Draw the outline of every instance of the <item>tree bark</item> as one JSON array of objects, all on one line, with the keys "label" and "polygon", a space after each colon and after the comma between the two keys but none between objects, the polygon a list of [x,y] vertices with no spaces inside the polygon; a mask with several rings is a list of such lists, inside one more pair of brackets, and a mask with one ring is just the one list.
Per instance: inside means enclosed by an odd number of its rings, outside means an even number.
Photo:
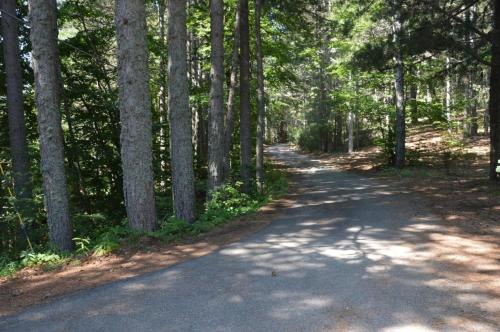
[{"label": "tree bark", "polygon": [[63,141],[60,107],[61,82],[60,63],[58,46],[57,11],[56,0],[48,0],[44,1],[30,0],[29,5],[34,76],[35,76],[35,86],[38,126],[40,137],[41,170],[43,181],[45,207],[47,211],[47,217],[50,241],[61,251],[67,251],[73,248],[67,185],[67,181],[65,173]]},{"label": "tree bark", "polygon": [[239,48],[240,40],[240,15],[239,4],[236,10],[236,15],[234,31],[233,44],[231,63],[230,83],[227,107],[227,112],[225,118],[224,160],[223,163],[223,177],[224,181],[227,181],[230,175],[231,151],[233,140],[234,120],[236,97],[238,86],[238,69],[240,58]]},{"label": "tree bark", "polygon": [[262,46],[261,29],[262,0],[255,0],[255,34],[256,42],[257,80],[257,108],[258,112],[256,140],[256,171],[257,189],[262,193],[264,189],[264,144],[265,122],[265,100],[264,81],[263,58]]},{"label": "tree bark", "polygon": [[209,121],[208,148],[208,193],[215,190],[222,184],[223,178],[224,138],[224,47],[223,43],[224,31],[224,9],[222,0],[210,0],[211,18],[211,61],[212,65],[211,70],[210,106]]},{"label": "tree bark", "polygon": [[240,0],[240,48],[241,52],[240,67],[240,173],[243,184],[243,189],[246,193],[250,191],[251,183],[251,120],[250,97],[250,82],[249,43],[249,19],[248,0]]},{"label": "tree bark", "polygon": [[[15,195],[17,199],[30,199],[32,195],[31,179],[29,161],[23,100],[22,81],[22,72],[18,32],[18,23],[16,19],[16,0],[2,0],[0,7],[6,14],[2,14],[2,28],[3,44],[4,64],[6,76],[7,104],[10,150],[12,161],[12,165]],[[24,203],[20,206],[25,215],[28,210]]]},{"label": "tree bark", "polygon": [[394,8],[395,12],[393,26],[393,35],[395,47],[395,54],[394,58],[395,66],[395,82],[396,116],[396,136],[395,159],[395,166],[398,168],[403,168],[405,163],[405,138],[406,134],[405,121],[404,96],[404,74],[402,49],[400,40],[403,29],[401,19],[401,0],[393,0]]},{"label": "tree bark", "polygon": [[452,94],[451,85],[451,72],[450,74],[451,67],[450,62],[450,58],[448,55],[446,58],[446,69],[445,90],[445,111],[447,123],[448,130],[451,134],[452,122],[451,124],[452,119],[451,112]]},{"label": "tree bark", "polygon": [[489,106],[490,126],[490,179],[498,183],[500,179],[500,175],[496,172],[496,168],[500,159],[500,0],[494,0],[493,30],[491,34],[492,48],[491,52],[492,56],[491,61],[490,84]]},{"label": "tree bark", "polygon": [[160,80],[159,103],[159,109],[160,117],[159,115],[160,129],[159,137],[160,149],[160,169],[162,173],[160,177],[162,183],[161,184],[164,190],[168,180],[169,168],[168,170],[169,158],[168,154],[169,148],[168,128],[169,124],[168,122],[167,87],[167,75],[166,27],[165,17],[166,9],[166,0],[158,0],[159,29],[160,35],[160,45],[161,49],[160,54],[160,62],[159,67],[160,71],[159,76]]},{"label": "tree bark", "polygon": [[192,115],[190,111],[189,104],[187,69],[187,53],[186,0],[168,0],[168,17],[169,83],[169,104],[171,152],[172,186],[174,213],[177,218],[193,223],[195,219],[195,196],[193,162],[192,131]]},{"label": "tree bark", "polygon": [[334,145],[333,143],[334,150],[338,152],[343,150],[344,146],[343,137],[343,120],[342,113],[340,112],[336,112],[334,122],[335,122],[334,133]]},{"label": "tree bark", "polygon": [[410,69],[410,71],[413,77],[412,76],[412,81],[409,88],[409,93],[410,109],[411,123],[415,125],[416,124],[418,124],[418,102],[417,104],[418,90],[417,84],[415,81],[415,73],[414,69]]},{"label": "tree bark", "polygon": [[[466,79],[467,83],[465,87],[466,91],[466,109],[466,124],[468,131],[465,135],[472,137],[477,136],[478,132],[477,112],[476,97],[476,92],[474,88],[475,73],[477,69],[476,65],[471,65],[467,70]],[[465,13],[466,17],[465,21],[467,25],[472,26],[474,25],[475,9],[472,5]],[[473,49],[474,47],[474,38],[473,34],[470,30],[466,37],[467,39],[466,44],[468,48]]]},{"label": "tree bark", "polygon": [[148,52],[147,43],[147,32],[145,10],[145,3],[141,0],[116,0],[116,17],[118,52],[118,76],[121,131],[120,135],[123,176],[123,189],[128,221],[131,228],[144,231],[152,231],[157,227],[155,204],[152,146],[152,127],[151,98],[149,88]]},{"label": "tree bark", "polygon": [[354,115],[352,111],[353,110],[349,110],[348,115],[348,153],[353,153],[354,149]]}]

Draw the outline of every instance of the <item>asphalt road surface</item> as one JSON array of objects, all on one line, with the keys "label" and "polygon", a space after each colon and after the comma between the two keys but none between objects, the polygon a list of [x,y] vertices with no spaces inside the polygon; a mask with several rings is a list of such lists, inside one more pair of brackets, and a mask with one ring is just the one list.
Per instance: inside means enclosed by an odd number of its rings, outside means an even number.
[{"label": "asphalt road surface", "polygon": [[247,238],[206,256],[188,261],[156,272],[63,297],[50,304],[35,306],[17,315],[0,319],[0,331],[292,331],[499,331],[500,300],[482,288],[481,283],[470,282],[442,257],[455,249],[446,247],[446,230],[438,218],[418,207],[408,194],[374,180],[333,169],[314,159],[298,154],[284,144],[268,148],[269,154],[295,168],[297,183],[290,197],[290,207],[270,225]]}]

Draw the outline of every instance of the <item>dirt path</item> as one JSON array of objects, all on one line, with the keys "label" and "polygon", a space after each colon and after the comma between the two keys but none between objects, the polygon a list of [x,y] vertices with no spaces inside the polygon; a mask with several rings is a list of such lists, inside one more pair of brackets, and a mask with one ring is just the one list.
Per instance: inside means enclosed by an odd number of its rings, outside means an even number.
[{"label": "dirt path", "polygon": [[0,330],[23,331],[31,330],[50,331],[66,330],[77,331],[97,330],[242,331],[313,331],[317,330],[348,331],[498,331],[500,327],[500,250],[497,237],[486,234],[472,235],[459,227],[451,227],[416,201],[413,194],[376,180],[337,170],[331,166],[296,153],[286,145],[271,147],[269,153],[291,166],[297,182],[284,210],[271,224],[245,239],[204,256],[146,275],[118,282],[63,298],[51,304],[36,307],[0,321]]}]

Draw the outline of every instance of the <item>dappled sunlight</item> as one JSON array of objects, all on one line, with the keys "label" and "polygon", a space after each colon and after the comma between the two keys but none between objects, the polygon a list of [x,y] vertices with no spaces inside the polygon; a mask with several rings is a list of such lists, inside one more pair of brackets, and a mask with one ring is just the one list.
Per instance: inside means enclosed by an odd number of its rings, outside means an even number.
[{"label": "dappled sunlight", "polygon": [[[104,290],[104,296],[94,301],[93,308],[86,307],[84,300],[71,305],[83,315],[72,322],[73,326],[81,326],[104,315],[115,315],[134,324],[134,317],[166,324],[174,321],[178,330],[238,330],[237,319],[251,311],[260,318],[247,324],[255,330],[398,331],[497,331],[500,324],[500,252],[497,239],[486,236],[471,236],[457,227],[447,227],[434,215],[417,209],[407,193],[373,180],[334,171],[322,172],[297,172],[294,180],[303,184],[287,197],[288,208],[270,225],[243,241],[229,245],[211,254],[141,278],[116,284]],[[311,167],[315,162],[279,146],[269,149],[297,169]],[[26,312],[19,320],[45,319],[51,316],[54,309],[47,308],[34,315]],[[162,315],[154,315],[134,303],[144,300],[161,309]],[[224,320],[207,321],[205,317],[224,317]],[[66,310],[63,301],[56,309],[61,313]],[[205,322],[194,327],[193,322]]]}]

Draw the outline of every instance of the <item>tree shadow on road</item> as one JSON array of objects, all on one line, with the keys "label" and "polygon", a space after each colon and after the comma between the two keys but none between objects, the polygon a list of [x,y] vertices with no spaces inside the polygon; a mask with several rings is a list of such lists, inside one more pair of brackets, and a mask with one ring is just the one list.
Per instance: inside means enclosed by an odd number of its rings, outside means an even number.
[{"label": "tree shadow on road", "polygon": [[288,197],[290,205],[286,212],[266,228],[246,239],[207,256],[180,264],[172,268],[128,281],[113,284],[66,298],[59,302],[32,310],[8,321],[7,327],[19,329],[27,325],[61,327],[73,330],[84,329],[120,329],[198,331],[304,331],[308,330],[365,331],[498,331],[500,324],[500,253],[497,239],[484,235],[471,235],[458,227],[446,227],[439,218],[418,207],[411,194],[367,178],[335,171],[284,149],[274,152],[294,166],[295,191]]}]

